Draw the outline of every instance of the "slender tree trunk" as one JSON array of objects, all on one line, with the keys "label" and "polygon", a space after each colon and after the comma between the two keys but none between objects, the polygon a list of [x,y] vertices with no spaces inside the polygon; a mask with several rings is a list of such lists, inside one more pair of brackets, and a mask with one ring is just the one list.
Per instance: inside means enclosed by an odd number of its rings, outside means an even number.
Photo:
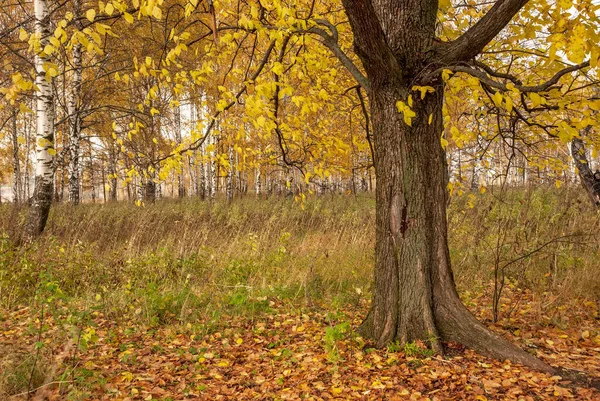
[{"label": "slender tree trunk", "polygon": [[257,166],[255,169],[255,191],[257,196],[260,196],[261,194],[261,173],[260,166]]},{"label": "slender tree trunk", "polygon": [[188,168],[190,179],[190,195],[198,195],[198,186],[197,182],[198,178],[197,174],[196,163],[195,158],[192,156],[188,156]]},{"label": "slender tree trunk", "polygon": [[211,136],[211,142],[214,146],[216,150],[209,152],[209,161],[208,165],[209,169],[209,177],[206,179],[209,183],[209,190],[207,195],[211,200],[215,198],[217,190],[218,181],[218,175],[216,159],[217,139],[213,136]]},{"label": "slender tree trunk", "polygon": [[91,198],[93,203],[97,202],[96,201],[96,186],[95,177],[96,177],[94,168],[93,157],[93,149],[91,141],[89,143],[89,172],[91,191]]},{"label": "slender tree trunk", "polygon": [[51,79],[46,79],[46,72],[43,64],[50,58],[40,51],[49,43],[50,29],[50,19],[46,0],[34,0],[35,24],[35,31],[40,37],[40,48],[35,56],[36,84],[38,88],[36,106],[36,119],[37,123],[36,134],[36,170],[35,187],[29,215],[24,234],[24,240],[30,241],[41,235],[45,227],[52,202],[53,186],[54,137],[53,94]]},{"label": "slender tree trunk", "polygon": [[111,146],[109,153],[109,183],[110,187],[109,196],[110,201],[117,201],[117,157],[116,150],[113,143]]},{"label": "slender tree trunk", "polygon": [[207,179],[207,164],[204,159],[204,151],[202,148],[200,152],[199,179],[199,193],[202,200],[205,200],[207,195],[207,184],[208,186]]},{"label": "slender tree trunk", "polygon": [[571,151],[574,163],[577,168],[582,186],[586,191],[591,201],[596,207],[600,207],[600,183],[595,179],[586,155],[585,145],[582,138],[574,138],[571,143]]},{"label": "slender tree trunk", "polygon": [[[181,145],[182,141],[181,128],[181,110],[179,105],[177,105],[174,110],[175,130],[175,137],[177,145]],[[178,183],[178,198],[185,198],[185,187],[184,170],[182,164],[181,172],[178,173],[177,181]]]},{"label": "slender tree trunk", "polygon": [[227,198],[230,203],[233,199],[234,189],[234,175],[235,171],[234,158],[234,153],[233,146],[229,144],[228,155],[229,167],[228,171],[227,180]]},{"label": "slender tree trunk", "polygon": [[107,201],[106,186],[106,172],[104,163],[103,162],[101,171],[102,183],[102,189],[103,199],[103,203],[106,203]]},{"label": "slender tree trunk", "polygon": [[30,188],[30,141],[32,122],[33,118],[28,116],[24,118],[25,128],[25,147],[24,152],[25,156],[24,160],[25,164],[24,169],[24,177],[23,181],[24,191],[23,190],[24,200],[28,201],[31,197]]},{"label": "slender tree trunk", "polygon": [[79,164],[80,154],[81,120],[79,101],[82,77],[82,44],[75,44],[72,49],[73,61],[73,80],[67,106],[69,117],[68,115],[70,125],[69,130],[69,139],[68,143],[69,153],[68,176],[69,202],[74,205],[78,205],[80,201],[80,168]]},{"label": "slender tree trunk", "polygon": [[140,192],[140,197],[144,202],[151,203],[155,203],[157,196],[157,186],[152,177],[147,177],[141,181]]},{"label": "slender tree trunk", "polygon": [[[354,34],[355,48],[367,73],[370,112],[374,131],[374,154],[376,178],[376,258],[372,307],[361,327],[361,332],[381,347],[395,340],[404,343],[420,340],[427,342],[439,353],[443,353],[442,340],[459,342],[487,356],[519,362],[543,371],[554,371],[551,367],[492,332],[476,320],[461,302],[456,291],[449,257],[446,214],[448,173],[445,152],[439,140],[443,131],[443,112],[444,86],[439,72],[429,70],[439,59],[430,60],[435,32],[437,1],[409,0],[398,4],[396,12],[391,12],[390,0],[343,0]],[[422,98],[415,93],[409,101],[413,85],[426,85],[436,90]],[[410,107],[415,116],[397,111],[399,100]],[[427,81],[419,81],[427,75]],[[442,61],[446,54],[439,56]]]},{"label": "slender tree trunk", "polygon": [[17,121],[18,113],[15,111],[13,115],[12,122],[12,132],[13,162],[13,203],[20,203],[22,199],[22,189],[21,173],[19,151],[18,132],[17,125]]}]

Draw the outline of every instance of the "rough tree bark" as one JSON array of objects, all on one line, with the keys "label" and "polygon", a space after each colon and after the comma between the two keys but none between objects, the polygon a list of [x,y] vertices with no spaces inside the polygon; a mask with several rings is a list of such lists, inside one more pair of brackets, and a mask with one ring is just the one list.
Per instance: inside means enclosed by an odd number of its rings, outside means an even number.
[{"label": "rough tree bark", "polygon": [[594,176],[594,174],[591,169],[586,154],[585,146],[582,138],[574,138],[571,143],[571,153],[580,178],[581,184],[588,194],[593,205],[600,208],[600,187],[596,183]]},{"label": "rough tree bark", "polygon": [[44,64],[49,58],[42,50],[48,44],[51,33],[47,1],[43,0],[34,0],[35,26],[35,32],[40,38],[40,48],[36,50],[35,60],[36,82],[38,89],[36,103],[36,159],[35,188],[28,218],[24,231],[24,241],[31,241],[40,235],[45,227],[52,202],[53,190],[53,171],[54,137],[53,94],[51,82],[51,78],[47,79]]},{"label": "rough tree bark", "polygon": [[[503,360],[508,359],[550,373],[553,368],[492,332],[476,320],[459,299],[455,286],[448,249],[446,209],[448,176],[445,153],[440,141],[443,130],[443,107],[444,87],[440,68],[469,60],[478,54],[524,4],[527,0],[498,0],[487,15],[461,37],[450,43],[438,41],[434,36],[438,4],[437,0],[342,0],[354,34],[354,48],[363,64],[368,81],[362,85],[367,90],[374,135],[375,170],[377,178],[376,195],[376,253],[375,282],[372,307],[361,328],[362,333],[381,346],[397,340],[403,343],[419,340],[427,341],[437,352],[443,352],[441,341],[456,341],[485,355]],[[414,116],[409,126],[395,106],[399,100],[409,104],[408,98],[414,85],[434,87],[435,92],[429,93],[422,99],[418,92],[412,94]]]}]

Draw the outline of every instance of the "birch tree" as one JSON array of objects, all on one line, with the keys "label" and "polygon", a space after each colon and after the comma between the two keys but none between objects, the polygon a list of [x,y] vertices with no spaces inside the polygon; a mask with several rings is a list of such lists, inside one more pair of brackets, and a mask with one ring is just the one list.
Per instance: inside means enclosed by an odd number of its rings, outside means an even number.
[{"label": "birch tree", "polygon": [[[72,47],[72,81],[67,105],[67,109],[70,126],[69,127],[69,138],[68,142],[69,154],[68,177],[69,197],[69,201],[76,206],[80,201],[80,167],[79,163],[80,157],[80,142],[82,122],[81,123],[80,102],[80,97],[82,81],[82,43],[75,43]],[[81,14],[81,0],[75,0],[73,5],[74,9],[74,14],[78,17],[76,21],[77,28],[81,30],[81,22],[78,21]]]},{"label": "birch tree", "polygon": [[13,151],[13,202],[18,203],[22,201],[21,197],[23,193],[21,174],[21,168],[19,147],[19,141],[17,125],[17,121],[18,113],[15,111],[12,116],[12,124],[11,135]]},{"label": "birch tree", "polygon": [[36,83],[38,90],[36,94],[36,151],[35,188],[31,203],[30,211],[24,234],[25,240],[31,241],[41,234],[46,224],[52,201],[54,173],[53,164],[55,152],[54,147],[54,112],[52,82],[53,71],[47,71],[45,63],[49,62],[48,46],[51,33],[50,16],[48,9],[48,4],[46,0],[34,0],[35,34],[39,40],[39,44],[35,46],[35,63]]}]

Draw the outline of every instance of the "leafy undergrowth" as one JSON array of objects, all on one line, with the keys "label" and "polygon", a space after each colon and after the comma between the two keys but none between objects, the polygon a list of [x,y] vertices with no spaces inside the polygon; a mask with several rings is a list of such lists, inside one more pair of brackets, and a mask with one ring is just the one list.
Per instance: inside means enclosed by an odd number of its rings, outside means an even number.
[{"label": "leafy undergrowth", "polygon": [[[75,337],[63,330],[64,317],[27,308],[0,312],[0,362],[18,354],[27,368],[19,380],[27,381],[32,371],[39,376],[30,388],[42,387],[32,393],[53,400],[287,400],[307,399],[408,400],[526,400],[555,399],[598,400],[600,395],[597,391],[509,363],[488,359],[454,344],[447,344],[448,351],[445,359],[434,355],[420,344],[390,345],[387,350],[374,350],[351,330],[358,325],[368,306],[366,302],[334,309],[330,303],[300,305],[273,298],[265,299],[269,309],[257,315],[237,314],[221,317],[219,323],[209,328],[197,323],[178,325],[143,326],[109,320],[98,310],[90,312],[85,328]],[[554,365],[586,372],[592,377],[600,377],[600,335],[596,305],[590,301],[571,302],[568,306],[552,309],[547,307],[550,297],[538,297],[529,292],[507,289],[507,297],[521,299],[517,306],[507,304],[502,312],[506,317],[492,327],[511,340]],[[489,301],[484,295],[464,299],[481,320],[490,321]],[[16,389],[16,374],[9,378],[7,369],[2,380]],[[10,396],[9,400],[27,399],[26,394]],[[31,357],[39,358],[36,369],[32,368]]]}]

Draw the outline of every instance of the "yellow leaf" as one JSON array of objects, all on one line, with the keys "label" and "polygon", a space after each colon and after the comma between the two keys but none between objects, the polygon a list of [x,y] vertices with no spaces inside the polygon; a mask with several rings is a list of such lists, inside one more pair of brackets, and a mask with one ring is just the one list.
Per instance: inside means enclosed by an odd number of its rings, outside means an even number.
[{"label": "yellow leaf", "polygon": [[384,389],[386,386],[382,383],[381,382],[377,380],[372,383],[371,387],[375,389]]},{"label": "yellow leaf", "polygon": [[[126,371],[121,374],[123,381],[127,382],[131,382],[134,378],[134,375],[130,372]],[[140,202],[139,200],[135,203],[139,203]],[[139,204],[138,205],[139,207]]]},{"label": "yellow leaf", "polygon": [[152,16],[157,19],[159,20],[162,19],[162,11],[159,6],[155,6],[152,11]]},{"label": "yellow leaf", "polygon": [[19,111],[22,113],[33,113],[33,111],[27,107],[27,105],[23,103],[20,103],[19,107]]},{"label": "yellow leaf", "polygon": [[132,15],[126,12],[124,12],[123,15],[123,17],[127,23],[132,24],[134,20],[134,19]]},{"label": "yellow leaf", "polygon": [[513,107],[513,103],[512,98],[511,99],[508,95],[506,98],[506,108],[509,113],[512,111]]},{"label": "yellow leaf", "polygon": [[412,120],[416,115],[416,113],[411,109],[409,105],[406,104],[402,101],[397,101],[396,105],[398,112],[402,113],[404,121],[408,126],[412,126]]},{"label": "yellow leaf", "polygon": [[53,53],[54,49],[55,48],[51,45],[49,44],[45,46],[43,52],[47,55],[51,55]]},{"label": "yellow leaf", "polygon": [[25,29],[21,28],[20,27],[19,34],[19,40],[23,41],[27,41],[29,37],[29,35]]},{"label": "yellow leaf", "polygon": [[86,13],[86,17],[90,22],[94,22],[96,14],[96,13],[95,9],[89,9]]},{"label": "yellow leaf", "polygon": [[343,392],[343,388],[339,387],[334,387],[336,386],[332,387],[331,386],[331,390],[334,395],[338,395],[342,393]]},{"label": "yellow leaf", "polygon": [[533,93],[533,92],[529,94],[529,97],[532,102],[533,107],[536,107],[542,104],[543,101],[542,100],[541,96],[536,93]]},{"label": "yellow leaf", "polygon": [[495,93],[492,97],[492,99],[494,103],[497,107],[500,107],[502,103],[503,97],[501,93],[499,92],[495,92]]}]

